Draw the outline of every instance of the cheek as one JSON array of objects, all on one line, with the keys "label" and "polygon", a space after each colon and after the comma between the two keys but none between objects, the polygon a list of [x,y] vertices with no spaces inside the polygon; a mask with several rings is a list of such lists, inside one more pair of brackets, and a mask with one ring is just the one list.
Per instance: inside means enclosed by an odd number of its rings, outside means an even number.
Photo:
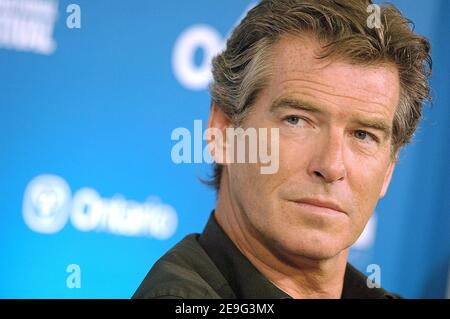
[{"label": "cheek", "polygon": [[230,171],[229,182],[236,198],[238,198],[241,203],[248,208],[253,207],[253,208],[257,207],[259,203],[267,199],[267,195],[270,191],[270,186],[272,181],[272,177],[276,175],[265,175],[260,173],[260,164],[248,163],[241,164],[230,164]]},{"label": "cheek", "polygon": [[347,175],[348,181],[356,206],[357,211],[366,222],[369,219],[375,208],[378,201],[384,180],[387,171],[386,167],[385,160],[375,157],[363,159],[357,156],[353,156],[347,166]]},{"label": "cheek", "polygon": [[[279,139],[277,145],[278,150],[275,153],[270,147],[266,154],[278,154],[276,161],[272,156],[269,163],[259,163],[234,164],[232,165],[234,184],[247,193],[252,193],[259,197],[261,201],[275,200],[273,197],[277,195],[277,189],[294,175],[297,174],[307,161],[307,157],[303,155],[308,152],[303,151],[304,147],[304,143],[294,139],[285,137],[280,133]],[[274,165],[274,162],[278,163],[278,168],[275,172],[267,174],[262,174],[262,168]],[[275,147],[270,142],[265,145]]]},{"label": "cheek", "polygon": [[313,146],[313,139],[308,139],[301,135],[296,137],[285,135],[280,134],[280,172],[287,177],[300,172],[304,172],[306,168],[314,149]]}]

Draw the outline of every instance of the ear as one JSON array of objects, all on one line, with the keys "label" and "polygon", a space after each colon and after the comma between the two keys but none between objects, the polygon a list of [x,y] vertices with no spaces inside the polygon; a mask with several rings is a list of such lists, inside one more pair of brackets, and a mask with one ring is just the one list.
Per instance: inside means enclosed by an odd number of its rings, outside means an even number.
[{"label": "ear", "polygon": [[229,117],[212,101],[211,106],[210,113],[207,125],[206,140],[212,157],[216,163],[224,164],[225,162],[226,148],[227,146],[225,142],[226,132],[226,128],[227,128],[233,125]]},{"label": "ear", "polygon": [[210,115],[207,124],[208,128],[217,128],[222,131],[223,131],[228,127],[230,127],[231,123],[231,121],[229,117],[213,102],[211,102]]},{"label": "ear", "polygon": [[379,198],[380,198],[384,197],[386,193],[392,177],[396,163],[397,159],[396,157],[393,159],[392,159],[391,163],[390,163],[385,176],[381,192]]}]

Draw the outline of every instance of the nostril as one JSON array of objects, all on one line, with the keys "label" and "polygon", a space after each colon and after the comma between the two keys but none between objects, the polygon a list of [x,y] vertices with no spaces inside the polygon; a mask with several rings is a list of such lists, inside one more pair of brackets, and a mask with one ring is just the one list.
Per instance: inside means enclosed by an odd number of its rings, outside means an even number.
[{"label": "nostril", "polygon": [[323,177],[323,175],[318,171],[314,171],[314,174],[319,177]]}]

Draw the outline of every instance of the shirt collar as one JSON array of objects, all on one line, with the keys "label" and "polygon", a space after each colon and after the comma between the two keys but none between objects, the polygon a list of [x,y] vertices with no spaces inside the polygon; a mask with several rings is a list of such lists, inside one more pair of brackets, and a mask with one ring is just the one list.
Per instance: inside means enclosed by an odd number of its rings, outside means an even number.
[{"label": "shirt collar", "polygon": [[[244,299],[291,299],[291,296],[281,290],[262,275],[240,251],[223,230],[217,222],[213,211],[202,234],[200,235],[199,240],[200,244],[218,268],[227,281],[237,298]],[[349,264],[347,264],[344,278],[344,282],[342,294],[342,299],[365,298],[382,298],[386,296],[386,292],[380,288],[368,288],[365,276]]]},{"label": "shirt collar", "polygon": [[242,299],[280,299],[291,298],[290,296],[278,288],[263,276],[249,261],[239,250],[218,224],[214,216],[213,211],[203,232],[199,238],[199,242],[206,252],[216,265],[227,281],[237,298]]}]

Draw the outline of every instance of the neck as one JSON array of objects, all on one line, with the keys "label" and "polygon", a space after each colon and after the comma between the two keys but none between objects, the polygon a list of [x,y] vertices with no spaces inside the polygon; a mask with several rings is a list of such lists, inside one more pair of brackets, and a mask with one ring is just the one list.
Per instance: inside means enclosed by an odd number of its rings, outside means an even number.
[{"label": "neck", "polygon": [[[331,258],[318,260],[305,257],[307,256],[285,254],[275,247],[268,245],[266,240],[253,228],[240,207],[234,202],[226,183],[222,183],[216,205],[215,216],[219,224],[241,252],[254,266],[262,274],[277,287],[294,298],[302,299],[307,298],[340,298],[342,293],[344,277],[348,254],[348,249]],[[226,180],[226,176],[222,176],[222,180]]]}]

